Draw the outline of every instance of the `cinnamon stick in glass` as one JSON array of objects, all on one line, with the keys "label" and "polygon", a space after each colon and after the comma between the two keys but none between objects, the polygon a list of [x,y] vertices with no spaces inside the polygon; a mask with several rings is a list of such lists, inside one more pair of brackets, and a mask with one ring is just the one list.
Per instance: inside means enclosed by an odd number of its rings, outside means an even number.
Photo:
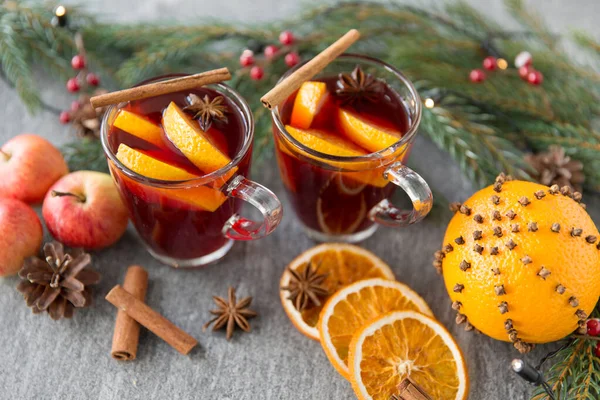
[{"label": "cinnamon stick in glass", "polygon": [[92,97],[90,100],[91,105],[96,108],[118,103],[148,98],[170,93],[196,88],[204,85],[217,83],[231,79],[231,74],[227,68],[220,68],[193,75],[165,80],[147,84],[128,89],[107,93]]},{"label": "cinnamon stick in glass", "polygon": [[140,324],[161,338],[179,352],[185,355],[189,353],[198,343],[194,338],[168,320],[143,302],[137,299],[118,284],[106,295],[106,300],[124,312]]},{"label": "cinnamon stick in glass", "polygon": [[300,87],[302,83],[309,80],[325,68],[331,62],[345,51],[355,42],[359,39],[360,35],[359,30],[352,29],[335,42],[282,81],[261,98],[261,101],[266,108],[271,109],[278,105],[288,98],[292,93]]},{"label": "cinnamon stick in glass", "polygon": [[[139,337],[140,325],[124,311],[119,310],[116,319],[111,352],[112,357],[118,360],[128,361],[136,359]],[[128,268],[123,284],[123,289],[139,300],[143,302],[146,295],[148,283],[148,273],[142,266],[134,265]]]}]

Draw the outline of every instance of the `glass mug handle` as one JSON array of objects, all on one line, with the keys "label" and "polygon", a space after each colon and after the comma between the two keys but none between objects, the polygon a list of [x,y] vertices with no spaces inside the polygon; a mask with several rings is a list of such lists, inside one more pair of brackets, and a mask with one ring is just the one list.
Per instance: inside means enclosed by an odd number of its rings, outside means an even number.
[{"label": "glass mug handle", "polygon": [[227,238],[237,240],[253,240],[262,238],[272,233],[281,221],[283,215],[281,203],[274,193],[265,187],[242,176],[237,175],[226,188],[225,193],[230,197],[240,199],[250,204],[258,209],[261,213],[263,217],[263,221],[258,222],[241,217],[239,214],[234,214],[225,224],[223,228],[223,233]]},{"label": "glass mug handle", "polygon": [[405,226],[413,224],[423,219],[431,210],[433,203],[433,198],[432,193],[428,185],[422,177],[408,167],[404,165],[400,162],[396,162],[387,168],[383,173],[384,178],[399,187],[406,192],[412,202],[413,210],[403,210],[396,207],[386,198],[373,207],[369,213],[369,218],[377,223],[388,226]]}]

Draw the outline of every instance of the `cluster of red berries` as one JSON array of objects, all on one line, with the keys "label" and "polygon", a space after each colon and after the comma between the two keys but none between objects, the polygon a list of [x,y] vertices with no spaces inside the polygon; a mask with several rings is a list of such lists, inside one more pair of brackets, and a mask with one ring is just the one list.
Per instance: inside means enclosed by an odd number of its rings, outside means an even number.
[{"label": "cluster of red berries", "polygon": [[290,67],[297,65],[300,61],[300,55],[295,51],[291,50],[291,46],[295,43],[295,38],[292,32],[288,31],[282,31],[279,36],[279,41],[283,47],[280,48],[275,45],[269,45],[264,48],[263,53],[264,58],[260,64],[257,60],[253,51],[248,49],[243,51],[240,57],[240,65],[245,68],[250,67],[249,77],[254,80],[261,80],[264,76],[264,71],[263,64],[271,62],[281,55],[285,54],[284,59],[285,63]]},{"label": "cluster of red berries", "polygon": [[[518,54],[515,59],[515,67],[518,68],[519,74],[522,79],[533,85],[540,85],[543,81],[543,77],[542,73],[534,69],[532,65],[533,58],[529,52],[523,51]],[[492,56],[488,56],[483,61],[483,68],[488,71],[495,71],[499,64],[499,60]],[[483,82],[487,77],[482,69],[475,69],[470,72],[469,78],[472,82],[477,83]],[[507,64],[505,60],[503,70]]]},{"label": "cluster of red berries", "polygon": [[[72,93],[77,93],[83,88],[85,89],[88,85],[94,87],[98,86],[100,83],[100,79],[96,74],[87,71],[87,65],[85,57],[81,54],[76,54],[71,61],[71,65],[74,70],[79,71],[75,77],[69,79],[66,84],[67,90]],[[59,118],[61,123],[66,124],[70,122],[71,120],[72,113],[78,111],[82,104],[77,100],[74,100],[71,105],[71,110],[61,112]]]},{"label": "cluster of red berries", "polygon": [[[595,337],[600,336],[600,320],[596,319],[588,319],[587,324],[587,335]],[[597,357],[600,357],[600,341],[597,341],[596,344],[594,352]]]}]

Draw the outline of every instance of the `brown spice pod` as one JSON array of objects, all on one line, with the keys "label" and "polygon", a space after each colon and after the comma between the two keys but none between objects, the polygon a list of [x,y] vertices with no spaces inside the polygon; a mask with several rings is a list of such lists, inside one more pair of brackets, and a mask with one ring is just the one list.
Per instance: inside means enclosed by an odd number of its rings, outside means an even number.
[{"label": "brown spice pod", "polygon": [[[119,310],[116,319],[111,352],[111,356],[115,359],[125,361],[133,360],[136,358],[139,338],[140,325],[124,311]],[[122,288],[139,300],[143,302],[145,299],[148,283],[148,273],[143,267],[136,265],[128,267]]]}]

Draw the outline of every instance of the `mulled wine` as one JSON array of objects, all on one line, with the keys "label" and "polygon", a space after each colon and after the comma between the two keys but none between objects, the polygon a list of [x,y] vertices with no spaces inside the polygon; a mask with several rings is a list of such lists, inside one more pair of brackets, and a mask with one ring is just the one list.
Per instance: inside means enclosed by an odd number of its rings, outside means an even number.
[{"label": "mulled wine", "polygon": [[272,218],[266,233],[264,225],[241,218],[238,213],[244,201],[251,197],[244,188],[251,187],[264,194],[271,202],[265,208],[273,207],[276,215],[280,207],[278,200],[269,190],[247,179],[250,169],[253,127],[251,114],[245,102],[232,90],[224,85],[219,84],[129,102],[123,106],[110,111],[104,122],[107,126],[105,149],[109,158],[109,166],[136,229],[154,256],[163,262],[176,266],[198,266],[222,257],[230,248],[232,239],[247,240],[259,238],[272,231],[281,217]]},{"label": "mulled wine", "polygon": [[384,176],[388,166],[396,162],[404,163],[409,153],[411,142],[406,142],[390,154],[384,154],[369,161],[363,159],[397,144],[412,125],[405,103],[399,93],[384,81],[356,67],[355,69],[307,81],[285,101],[279,110],[279,119],[285,131],[293,140],[287,139],[276,124],[274,126],[277,154],[282,179],[290,201],[299,219],[310,234],[318,239],[329,240],[333,237],[352,240],[352,235],[369,230],[375,224],[369,215],[381,202],[392,195],[396,186]]}]

